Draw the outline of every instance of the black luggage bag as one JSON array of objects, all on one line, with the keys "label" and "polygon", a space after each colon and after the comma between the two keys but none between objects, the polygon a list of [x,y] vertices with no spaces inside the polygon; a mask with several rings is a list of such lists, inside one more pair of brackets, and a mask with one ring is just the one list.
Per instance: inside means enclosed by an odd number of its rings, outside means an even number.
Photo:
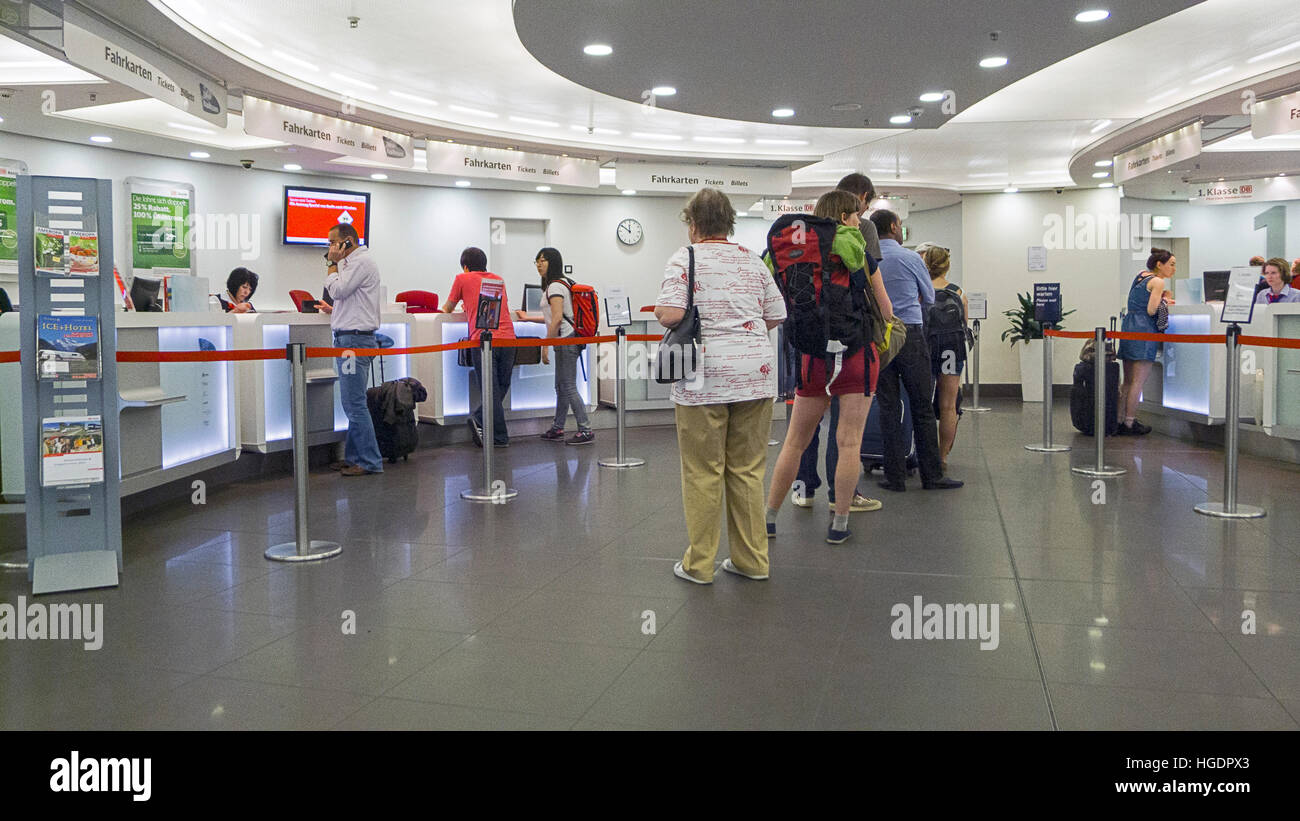
[{"label": "black luggage bag", "polygon": [[[1095,393],[1094,389],[1095,363],[1091,361],[1083,361],[1075,365],[1070,401],[1070,408],[1072,423],[1077,430],[1088,436],[1095,436]],[[1120,370],[1119,363],[1115,361],[1106,361],[1106,423],[1105,436],[1115,435],[1118,429],[1118,403]]]},{"label": "black luggage bag", "polygon": [[[880,410],[881,404],[878,398],[871,405],[866,422],[860,449],[861,460],[865,471],[868,475],[875,470],[884,468],[884,446]],[[919,460],[916,448],[911,412],[909,394],[905,391],[900,391],[902,410],[902,431],[908,440],[906,460],[906,472],[910,477],[918,467]]]},{"label": "black luggage bag", "polygon": [[[385,410],[383,406],[383,396],[388,382],[378,387],[367,389],[367,405],[370,412],[378,446],[382,456],[391,463],[395,463],[400,456],[404,461],[418,446],[418,428],[414,407],[399,410],[397,422],[391,424],[385,421]],[[411,384],[415,401],[424,401],[427,397],[427,393],[417,380],[409,378],[405,381]]]}]

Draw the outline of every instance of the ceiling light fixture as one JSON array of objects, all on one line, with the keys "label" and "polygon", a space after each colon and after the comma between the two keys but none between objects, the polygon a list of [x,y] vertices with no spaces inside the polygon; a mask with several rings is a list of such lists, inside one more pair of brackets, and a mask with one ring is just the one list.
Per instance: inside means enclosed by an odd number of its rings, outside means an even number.
[{"label": "ceiling light fixture", "polygon": [[1094,134],[1108,127],[1112,124],[1112,120],[1106,119],[1107,120],[1102,120],[1097,123],[1090,129],[1090,133]]},{"label": "ceiling light fixture", "polygon": [[1097,22],[1108,18],[1110,14],[1109,10],[1101,9],[1083,11],[1076,14],[1074,19],[1078,22],[1085,23]]},{"label": "ceiling light fixture", "polygon": [[1008,64],[1008,58],[1004,56],[992,56],[982,59],[979,63],[980,67],[985,68],[1000,68]]},{"label": "ceiling light fixture", "polygon": [[384,180],[388,179],[388,175],[380,172],[370,174],[370,178],[374,180]]},{"label": "ceiling light fixture", "polygon": [[590,56],[608,56],[612,54],[613,48],[606,44],[592,43],[583,47],[583,52]]},{"label": "ceiling light fixture", "polygon": [[544,127],[558,128],[560,124],[556,122],[523,116],[511,115],[507,119],[516,122]]},{"label": "ceiling light fixture", "polygon": [[624,195],[629,196],[637,195],[637,191],[634,189],[625,189],[620,192]]},{"label": "ceiling light fixture", "polygon": [[943,100],[946,95],[942,92],[926,92],[919,97],[919,101],[928,103],[935,102],[939,102]]},{"label": "ceiling light fixture", "polygon": [[788,118],[794,116],[795,110],[791,108],[776,108],[771,111],[771,116],[779,118]]},{"label": "ceiling light fixture", "polygon": [[1101,160],[1094,163],[1094,166],[1100,168],[1112,167],[1113,163],[1113,160]]},{"label": "ceiling light fixture", "polygon": [[288,171],[300,171],[303,167],[298,164],[289,163],[291,164],[285,164],[282,166],[283,170]]},{"label": "ceiling light fixture", "polygon": [[1100,184],[1099,188],[1110,188],[1114,187],[1114,182],[1105,182]]},{"label": "ceiling light fixture", "polygon": [[861,110],[862,106],[860,103],[846,102],[844,103],[838,103],[831,106],[832,111],[839,112],[849,112]]},{"label": "ceiling light fixture", "polygon": [[730,137],[706,136],[701,136],[697,137],[692,137],[693,141],[702,143],[725,144],[743,144],[746,140],[742,138]]},{"label": "ceiling light fixture", "polygon": [[1003,189],[1003,193],[1010,194],[1018,193],[1019,189],[1013,186],[1009,186]]},{"label": "ceiling light fixture", "polygon": [[206,159],[210,158],[210,153],[205,151],[191,151],[189,154],[190,157],[196,159]]},{"label": "ceiling light fixture", "polygon": [[799,146],[808,144],[808,140],[786,139],[764,138],[754,139],[755,143],[761,145],[786,146]]},{"label": "ceiling light fixture", "polygon": [[113,142],[113,139],[111,137],[103,135],[95,135],[88,138],[93,142],[98,143],[105,144]]},{"label": "ceiling light fixture", "polygon": [[674,86],[662,85],[660,86],[656,86],[651,89],[651,93],[657,97],[662,96],[672,96],[676,94],[677,90]]},{"label": "ceiling light fixture", "polygon": [[680,135],[675,134],[640,132],[633,132],[632,136],[637,138],[646,139],[653,139],[674,141],[683,139]]},{"label": "ceiling light fixture", "polygon": [[390,90],[389,94],[397,98],[430,106],[438,106],[437,102],[428,98],[396,90]]},{"label": "ceiling light fixture", "polygon": [[1193,85],[1199,84],[1215,77],[1218,77],[1231,71],[1235,66],[1228,66],[1205,74],[1191,81]]},{"label": "ceiling light fixture", "polygon": [[549,192],[552,190],[550,186],[543,185],[536,186],[536,191],[541,192]]},{"label": "ceiling light fixture", "polygon": [[488,118],[497,118],[499,115],[495,113],[451,103],[448,107],[453,110],[462,113]]},{"label": "ceiling light fixture", "polygon": [[890,121],[891,124],[900,125],[910,123],[912,119],[911,115],[902,114],[891,116]]},{"label": "ceiling light fixture", "polygon": [[1092,174],[1092,178],[1102,179],[1110,176],[1109,172],[1104,171],[1100,171]]},{"label": "ceiling light fixture", "polygon": [[457,187],[466,188],[471,186],[471,182],[468,180],[458,180],[453,184]]},{"label": "ceiling light fixture", "polygon": [[368,82],[364,81],[336,72],[331,72],[330,76],[341,82],[370,90],[377,90],[377,86]]},{"label": "ceiling light fixture", "polygon": [[1300,40],[1288,45],[1259,54],[1246,60],[1246,62],[1252,64],[1300,47]]},{"label": "ceiling light fixture", "polygon": [[320,72],[320,67],[314,64],[278,49],[273,49],[272,54],[276,57],[310,71],[316,72]]},{"label": "ceiling light fixture", "polygon": [[740,211],[736,213],[737,218],[738,217],[748,217],[749,215],[747,211]]},{"label": "ceiling light fixture", "polygon": [[213,129],[180,123],[172,122],[167,122],[167,126],[174,129],[204,134],[216,134],[217,132]]}]

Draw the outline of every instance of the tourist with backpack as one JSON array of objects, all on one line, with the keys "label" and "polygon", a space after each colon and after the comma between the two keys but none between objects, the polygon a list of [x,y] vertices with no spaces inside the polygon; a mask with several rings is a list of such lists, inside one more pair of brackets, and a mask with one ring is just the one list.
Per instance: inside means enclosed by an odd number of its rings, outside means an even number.
[{"label": "tourist with backpack", "polygon": [[[776,536],[776,516],[794,481],[803,454],[833,397],[839,398],[839,416],[834,435],[840,452],[857,454],[878,373],[878,359],[872,340],[867,253],[865,241],[859,229],[859,200],[851,192],[836,190],[821,196],[812,216],[796,214],[781,216],[769,230],[766,261],[785,300],[787,313],[786,336],[801,355],[796,394],[782,449],[775,466],[767,500],[766,521],[768,538]],[[832,478],[836,494],[826,542],[840,545],[849,539],[848,520],[861,467],[859,459],[840,459]],[[878,295],[885,316],[893,315],[882,284],[877,276]]]},{"label": "tourist with backpack", "polygon": [[946,279],[951,266],[949,249],[924,242],[917,250],[928,270],[935,292],[935,303],[928,308],[926,327],[931,361],[931,373],[935,383],[934,408],[938,421],[938,437],[941,469],[946,473],[948,456],[954,443],[959,419],[962,414],[961,401],[961,375],[966,359],[967,331],[967,303],[962,289]]},{"label": "tourist with backpack", "polygon": [[[580,286],[564,275],[562,256],[556,248],[544,247],[536,254],[535,265],[542,280],[546,309],[547,339],[596,336],[599,316],[595,293],[589,286]],[[556,409],[552,426],[539,437],[548,441],[564,441],[569,445],[586,445],[595,440],[583,399],[577,389],[577,368],[586,346],[574,345],[554,345]],[[565,440],[565,424],[571,408],[579,430]],[[550,347],[542,347],[541,360],[544,365],[549,363]],[[521,314],[522,319],[539,319],[543,317]]]}]

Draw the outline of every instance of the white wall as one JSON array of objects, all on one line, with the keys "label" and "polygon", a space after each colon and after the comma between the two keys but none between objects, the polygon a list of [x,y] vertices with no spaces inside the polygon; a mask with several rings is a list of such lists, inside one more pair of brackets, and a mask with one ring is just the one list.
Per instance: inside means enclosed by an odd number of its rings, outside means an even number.
[{"label": "white wall", "polygon": [[960,202],[947,207],[922,211],[912,211],[904,222],[909,232],[907,243],[908,247],[914,247],[923,242],[930,242],[948,248],[951,258],[948,280],[964,287],[963,222],[963,206]]},{"label": "white wall", "polygon": [[1124,213],[1166,215],[1172,216],[1173,226],[1171,231],[1155,235],[1158,241],[1166,237],[1183,237],[1189,240],[1189,259],[1178,259],[1179,278],[1199,275],[1204,270],[1220,270],[1247,265],[1252,256],[1267,256],[1265,229],[1254,229],[1255,216],[1276,206],[1286,208],[1286,232],[1285,257],[1293,260],[1300,255],[1300,204],[1295,201],[1209,205],[1180,202],[1125,198],[1123,204]]}]

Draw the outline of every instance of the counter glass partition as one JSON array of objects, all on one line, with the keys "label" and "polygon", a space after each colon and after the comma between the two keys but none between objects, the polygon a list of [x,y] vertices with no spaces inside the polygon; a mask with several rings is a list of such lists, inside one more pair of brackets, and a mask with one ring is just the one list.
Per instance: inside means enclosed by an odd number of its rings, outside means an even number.
[{"label": "counter glass partition", "polygon": [[[1213,346],[1203,344],[1167,343],[1162,344],[1163,380],[1163,406],[1204,416],[1211,416],[1210,397]],[[1211,334],[1212,317],[1208,313],[1192,314],[1177,314],[1171,311],[1166,334]]]}]

